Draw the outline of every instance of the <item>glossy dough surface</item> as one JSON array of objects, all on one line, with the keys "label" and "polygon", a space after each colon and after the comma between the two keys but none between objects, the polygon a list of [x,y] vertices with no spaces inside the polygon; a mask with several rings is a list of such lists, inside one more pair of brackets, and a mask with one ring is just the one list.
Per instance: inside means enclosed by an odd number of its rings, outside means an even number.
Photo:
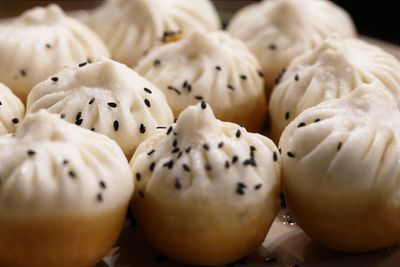
[{"label": "glossy dough surface", "polygon": [[137,187],[132,206],[137,219],[150,243],[156,248],[170,257],[186,263],[205,265],[216,265],[229,263],[253,252],[262,243],[279,207],[280,180],[278,151],[272,141],[260,135],[249,133],[243,128],[235,124],[216,120],[208,104],[203,103],[188,107],[179,117],[176,124],[162,130],[141,144],[130,162]]},{"label": "glossy dough surface", "polygon": [[361,85],[350,94],[340,99],[328,101],[302,112],[285,130],[280,141],[280,147],[282,151],[282,170],[284,189],[289,209],[303,230],[316,241],[330,248],[347,252],[364,252],[376,250],[395,245],[400,242],[400,223],[397,219],[400,215],[400,164],[400,114],[396,103],[390,94],[381,89],[379,83],[370,85]]}]

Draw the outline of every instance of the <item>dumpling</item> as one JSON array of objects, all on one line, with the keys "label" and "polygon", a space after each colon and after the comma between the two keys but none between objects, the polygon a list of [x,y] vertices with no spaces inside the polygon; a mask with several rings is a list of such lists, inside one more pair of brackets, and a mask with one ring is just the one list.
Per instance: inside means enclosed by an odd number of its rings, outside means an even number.
[{"label": "dumpling", "polygon": [[137,188],[132,204],[133,211],[139,224],[150,244],[169,257],[188,264],[203,265],[220,265],[232,262],[251,253],[261,245],[276,214],[279,209],[280,173],[279,153],[271,140],[258,134],[253,134],[236,124],[220,121],[215,118],[209,105],[203,101],[195,106],[191,106],[184,110],[175,124],[157,133],[142,143],[135,153],[130,163]]},{"label": "dumpling", "polygon": [[145,57],[140,61],[136,69],[141,74],[161,89],[164,93],[176,117],[188,106],[204,100],[210,104],[218,119],[237,123],[252,131],[258,131],[262,127],[267,107],[264,90],[261,66],[257,60],[240,40],[232,38],[229,34],[222,32],[205,33],[201,32],[194,32],[185,38],[178,41],[155,48]]},{"label": "dumpling", "polygon": [[376,250],[395,245],[400,243],[400,202],[400,114],[397,103],[390,94],[381,88],[381,84],[374,83],[370,85],[362,84],[350,94],[340,99],[331,100],[306,110],[290,123],[283,133],[279,146],[282,152],[282,176],[286,202],[290,211],[301,228],[315,241],[329,248],[346,252],[364,252]]},{"label": "dumpling", "polygon": [[3,84],[0,83],[0,136],[9,133],[14,133],[17,127],[24,117],[25,108],[23,104],[19,98],[13,94],[11,90]]},{"label": "dumpling", "polygon": [[149,82],[126,66],[106,58],[101,58],[91,64],[84,63],[66,68],[34,87],[29,96],[27,106],[27,112],[32,113],[42,109],[47,109],[51,112],[61,114],[66,120],[88,129],[104,134],[113,139],[120,145],[127,157],[131,157],[138,144],[144,140],[154,132],[157,127],[169,125],[173,122],[172,112],[162,92]]},{"label": "dumpling", "polygon": [[348,94],[356,88],[359,84],[376,82],[382,84],[377,88],[390,92],[400,107],[400,63],[395,57],[379,48],[360,40],[350,38],[346,39],[341,39],[336,36],[332,36],[326,40],[314,50],[304,54],[292,62],[271,95],[270,108],[271,126],[274,140],[278,141],[281,133],[288,124],[298,115],[307,108],[315,106],[320,103],[327,100],[341,97]]},{"label": "dumpling", "polygon": [[61,9],[56,5],[50,5],[46,7],[37,7],[25,12],[20,16],[6,23],[0,23],[0,82],[6,84],[24,103],[29,92],[35,85],[66,66],[72,64],[79,63],[85,61],[92,61],[101,56],[108,56],[109,53],[103,42],[85,25],[65,15]]},{"label": "dumpling", "polygon": [[355,29],[352,21],[349,15],[342,9],[330,1],[324,0],[265,0],[245,7],[234,16],[229,26],[229,31],[233,36],[241,39],[248,45],[250,49],[257,57],[261,63],[265,77],[265,83],[269,95],[275,83],[279,80],[280,75],[291,62],[295,58],[310,49],[315,47],[333,32],[337,33],[344,37],[351,37],[355,35]]},{"label": "dumpling", "polygon": [[58,116],[43,110],[35,114],[29,114],[15,134],[0,136],[0,219],[0,266],[23,266],[27,267],[48,266],[68,267],[73,266],[93,266],[105,256],[115,243],[125,222],[126,211],[133,193],[134,185],[128,163],[122,151],[114,141],[104,136],[76,126],[63,120]]},{"label": "dumpling", "polygon": [[220,29],[220,20],[215,8],[210,0],[107,0],[98,8],[91,12],[88,23],[103,39],[109,48],[114,59],[127,65],[134,66],[143,55],[152,48],[168,40],[177,38],[181,35],[185,35],[192,30],[214,31]]}]

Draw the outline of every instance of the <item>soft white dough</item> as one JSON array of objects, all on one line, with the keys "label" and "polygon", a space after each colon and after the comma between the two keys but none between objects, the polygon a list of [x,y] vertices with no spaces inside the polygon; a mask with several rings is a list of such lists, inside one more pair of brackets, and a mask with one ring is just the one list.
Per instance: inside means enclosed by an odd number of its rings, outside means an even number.
[{"label": "soft white dough", "polygon": [[151,135],[157,127],[168,125],[173,122],[172,112],[162,92],[151,83],[126,66],[110,59],[102,58],[90,64],[81,64],[68,67],[34,87],[29,96],[27,106],[27,112],[32,113],[42,109],[47,109],[51,112],[61,114],[69,121],[88,129],[104,134],[113,139],[121,146],[127,157],[131,157],[138,144]]},{"label": "soft white dough", "polygon": [[65,15],[61,8],[53,4],[46,7],[37,7],[24,12],[18,17],[6,22],[0,23],[0,82],[6,84],[24,103],[29,92],[35,85],[58,71],[65,66],[86,61],[93,61],[102,56],[109,56],[108,50],[100,38],[91,30],[85,25],[76,20]]},{"label": "soft white dough", "polygon": [[397,219],[400,215],[400,164],[400,115],[397,102],[391,95],[381,88],[382,84],[374,83],[369,85],[362,84],[350,94],[341,98],[324,102],[303,112],[288,125],[283,133],[279,143],[282,153],[282,170],[284,190],[286,194],[288,207],[303,230],[318,242],[334,249],[350,252],[366,252],[398,244],[400,240],[400,224]]},{"label": "soft white dough", "polygon": [[210,0],[107,0],[99,7],[92,12],[87,22],[103,39],[109,48],[114,59],[130,66],[134,66],[141,57],[148,51],[154,47],[160,45],[165,34],[172,33],[179,33],[185,35],[192,30],[201,30],[209,32],[220,29],[220,21],[218,13]]},{"label": "soft white dough", "polygon": [[[200,32],[194,32],[179,41],[170,43],[153,49],[150,53],[141,60],[135,70],[157,86],[163,91],[175,115],[178,116],[187,106],[192,105],[204,100],[210,104],[217,118],[238,123],[245,126],[248,120],[255,120],[254,116],[248,115],[258,109],[258,114],[265,113],[267,109],[264,88],[264,82],[260,64],[257,59],[239,39],[232,38],[227,32],[217,31],[212,33]],[[236,119],[242,116],[247,119]]]},{"label": "soft white dough", "polygon": [[400,107],[400,63],[395,57],[378,47],[357,39],[349,38],[342,39],[337,36],[331,36],[322,43],[315,49],[304,54],[293,61],[272,93],[269,108],[273,131],[277,140],[286,126],[303,111],[324,101],[342,97],[348,94],[362,83],[371,83],[375,82],[381,84],[379,89],[384,90],[392,94]]},{"label": "soft white dough", "polygon": [[0,82],[0,136],[9,133],[13,133],[16,129],[24,117],[25,109],[24,105],[18,97],[14,95],[10,89],[6,86]]},{"label": "soft white dough", "polygon": [[326,0],[265,0],[258,3],[252,4],[243,8],[234,16],[229,25],[228,31],[234,36],[243,40],[260,61],[265,75],[267,89],[271,90],[280,73],[288,66],[293,59],[312,48],[316,46],[333,32],[337,33],[344,37],[351,37],[355,35],[355,29],[350,16],[342,9],[330,1]]},{"label": "soft white dough", "polygon": [[[280,166],[278,149],[271,140],[261,135],[247,132],[245,128],[233,123],[225,122],[216,119],[210,106],[203,101],[197,105],[186,108],[178,118],[176,123],[162,130],[145,141],[139,146],[130,163],[137,188],[132,203],[134,213],[150,244],[171,258],[190,264],[211,266],[226,264],[255,251],[262,243],[279,209],[280,177]],[[241,231],[246,228],[250,231]]]},{"label": "soft white dough", "polygon": [[134,185],[128,163],[122,151],[115,142],[103,135],[78,127],[63,120],[58,116],[43,110],[34,114],[28,114],[21,126],[14,135],[7,135],[0,137],[0,159],[2,163],[0,167],[0,214],[5,218],[16,218],[23,216],[31,216],[35,218],[48,215],[66,215],[80,214],[84,216],[97,215],[127,206],[134,189]]}]

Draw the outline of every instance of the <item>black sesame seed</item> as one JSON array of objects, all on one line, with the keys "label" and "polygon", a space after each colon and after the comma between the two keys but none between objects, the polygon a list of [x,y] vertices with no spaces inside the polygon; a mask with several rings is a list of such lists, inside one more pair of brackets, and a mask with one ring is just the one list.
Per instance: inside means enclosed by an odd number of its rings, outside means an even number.
[{"label": "black sesame seed", "polygon": [[182,167],[184,170],[184,171],[189,172],[191,171],[190,167],[186,164],[183,164]]},{"label": "black sesame seed", "polygon": [[29,156],[33,156],[37,153],[36,152],[32,150],[28,150],[27,153]]},{"label": "black sesame seed", "polygon": [[320,122],[320,119],[318,118],[316,119],[315,119],[314,123],[315,121],[315,123]]},{"label": "black sesame seed", "polygon": [[89,105],[93,104],[95,100],[95,98],[93,98],[89,101]]},{"label": "black sesame seed", "polygon": [[178,146],[178,142],[177,139],[174,139],[173,143],[172,144],[173,147],[177,147]]},{"label": "black sesame seed", "polygon": [[92,59],[91,58],[87,58],[87,61],[90,65],[92,63]]},{"label": "black sesame seed", "polygon": [[0,105],[2,105],[2,102],[0,100]]},{"label": "black sesame seed", "polygon": [[69,169],[68,174],[71,178],[75,178],[76,177],[76,173],[74,171],[70,170]]},{"label": "black sesame seed", "polygon": [[203,150],[204,148],[207,152],[209,149],[209,145],[207,144],[203,144]]},{"label": "black sesame seed", "polygon": [[294,153],[289,151],[288,153],[287,151],[287,155],[290,157],[294,158],[295,156],[295,154]]},{"label": "black sesame seed", "polygon": [[290,114],[291,113],[287,112],[285,114],[285,120],[288,120],[290,118]]},{"label": "black sesame seed", "polygon": [[69,164],[69,161],[67,160],[63,160],[62,164],[65,165]]},{"label": "black sesame seed", "polygon": [[144,90],[146,93],[151,94],[152,94],[152,91],[148,88],[145,87]]},{"label": "black sesame seed", "polygon": [[47,49],[50,49],[51,47],[51,45],[47,43],[46,45],[45,45]]},{"label": "black sesame seed", "polygon": [[83,123],[83,119],[79,119],[75,121],[75,124],[79,126]]},{"label": "black sesame seed", "polygon": [[203,100],[203,97],[201,96],[195,96],[194,98],[198,100]]},{"label": "black sesame seed", "polygon": [[143,190],[139,190],[139,194],[140,198],[144,199],[144,194]]},{"label": "black sesame seed", "polygon": [[108,102],[107,105],[112,108],[116,108],[117,106],[118,105],[114,102]]},{"label": "black sesame seed", "polygon": [[86,64],[87,66],[87,62],[83,62],[78,65],[80,67],[84,67]]},{"label": "black sesame seed", "polygon": [[190,153],[190,152],[192,148],[191,147],[187,147],[185,151],[187,154]]},{"label": "black sesame seed", "polygon": [[217,71],[221,71],[222,70],[220,66],[216,66],[215,68]]},{"label": "black sesame seed", "polygon": [[150,151],[146,154],[150,156],[151,155],[155,152],[155,149],[154,149]]},{"label": "black sesame seed", "polygon": [[166,168],[172,169],[174,165],[174,161],[172,160],[169,161],[165,163],[164,163],[163,167],[168,167]]},{"label": "black sesame seed", "polygon": [[238,138],[242,137],[241,136],[241,131],[239,130],[237,130],[235,136]]},{"label": "black sesame seed", "polygon": [[177,157],[178,160],[182,155],[184,153],[180,152],[179,153]]},{"label": "black sesame seed", "polygon": [[177,147],[175,148],[170,152],[173,154],[180,152],[180,149]]},{"label": "black sesame seed", "polygon": [[220,142],[218,145],[218,148],[222,148],[224,146],[224,142]]},{"label": "black sesame seed", "polygon": [[245,189],[242,187],[237,187],[236,192],[238,193],[236,194],[243,195],[245,194]]},{"label": "black sesame seed", "polygon": [[273,161],[277,162],[276,161],[278,160],[278,156],[276,152],[274,150],[273,155]]},{"label": "black sesame seed", "polygon": [[228,83],[227,88],[233,91],[234,90],[236,89],[231,85],[229,84]]},{"label": "black sesame seed", "polygon": [[149,100],[147,99],[144,100],[145,105],[149,108],[151,107],[151,104]]},{"label": "black sesame seed", "polygon": [[171,125],[168,129],[166,134],[168,135],[172,132],[173,128]]},{"label": "black sesame seed", "polygon": [[119,127],[119,123],[116,119],[113,123],[113,127],[115,131],[118,131]]},{"label": "black sesame seed", "polygon": [[50,79],[54,82],[56,82],[60,79],[57,77],[53,77]]},{"label": "black sesame seed", "polygon": [[281,153],[281,148],[278,149],[279,153],[280,155]]},{"label": "black sesame seed", "polygon": [[300,123],[299,123],[297,127],[300,128],[305,126],[307,125],[303,122],[302,122]]},{"label": "black sesame seed", "polygon": [[60,113],[60,118],[63,119],[65,119],[66,116],[63,112],[61,115]]},{"label": "black sesame seed", "polygon": [[76,116],[76,120],[82,119],[81,118],[82,112],[78,112]]},{"label": "black sesame seed", "polygon": [[177,179],[176,177],[174,187],[178,190],[182,188],[180,187],[182,187],[180,182],[178,178]]},{"label": "black sesame seed", "polygon": [[95,131],[95,128],[92,128],[89,130],[94,131]]},{"label": "black sesame seed", "polygon": [[237,157],[236,155],[232,157],[232,164],[235,164],[238,160],[239,159],[238,156]]},{"label": "black sesame seed", "polygon": [[136,173],[135,176],[137,181],[139,182],[141,179],[141,174],[140,173]]},{"label": "black sesame seed", "polygon": [[257,73],[259,77],[263,78],[264,76],[263,72],[259,70],[258,69]]},{"label": "black sesame seed", "polygon": [[295,81],[299,81],[299,75],[297,73],[294,78]]},{"label": "black sesame seed", "polygon": [[226,169],[230,168],[230,164],[229,161],[225,161],[225,167]]},{"label": "black sesame seed", "polygon": [[139,130],[141,134],[144,134],[146,131],[146,126],[145,128],[144,124],[140,124],[140,126]]},{"label": "black sesame seed", "polygon": [[163,126],[160,126],[156,127],[156,129],[165,129],[167,128]]},{"label": "black sesame seed", "polygon": [[245,75],[240,75],[240,79],[245,80],[247,80],[247,76]]},{"label": "black sesame seed", "polygon": [[339,151],[342,147],[342,142],[339,142],[337,147],[337,151]]},{"label": "black sesame seed", "polygon": [[243,188],[247,188],[247,187],[244,183],[240,182],[236,184],[238,185],[236,186]]},{"label": "black sesame seed", "polygon": [[250,151],[252,152],[256,151],[256,148],[254,146],[250,146]]},{"label": "black sesame seed", "polygon": [[205,101],[201,101],[201,107],[202,109],[206,109],[207,105]]},{"label": "black sesame seed", "polygon": [[254,159],[252,158],[245,160],[243,163],[244,166],[252,166],[256,167],[257,165]]},{"label": "black sesame seed", "polygon": [[161,61],[157,59],[156,59],[153,64],[155,66],[160,66],[161,65]]},{"label": "black sesame seed", "polygon": [[167,89],[170,90],[174,91],[176,94],[181,95],[181,92],[176,88],[172,86],[168,86]]},{"label": "black sesame seed", "polygon": [[261,189],[262,185],[263,184],[258,184],[254,186],[254,189],[257,190]]},{"label": "black sesame seed", "polygon": [[268,47],[270,50],[276,50],[277,48],[278,47],[274,44],[269,44]]},{"label": "black sesame seed", "polygon": [[156,164],[157,163],[153,162],[149,165],[149,169],[152,173],[154,171]]},{"label": "black sesame seed", "polygon": [[183,85],[181,86],[184,88],[186,88],[188,84],[188,81],[184,81]]},{"label": "black sesame seed", "polygon": [[211,165],[207,164],[205,166],[205,170],[207,171],[211,171],[212,169]]},{"label": "black sesame seed", "polygon": [[106,187],[107,187],[105,182],[104,181],[100,181],[99,184],[99,185],[102,189],[106,189]]},{"label": "black sesame seed", "polygon": [[102,194],[100,192],[99,194],[98,192],[97,197],[98,202],[102,202],[103,200]]},{"label": "black sesame seed", "polygon": [[12,121],[12,123],[17,124],[19,123],[19,119],[17,118],[13,118]]},{"label": "black sesame seed", "polygon": [[20,74],[24,77],[26,76],[26,71],[24,70],[20,70]]}]

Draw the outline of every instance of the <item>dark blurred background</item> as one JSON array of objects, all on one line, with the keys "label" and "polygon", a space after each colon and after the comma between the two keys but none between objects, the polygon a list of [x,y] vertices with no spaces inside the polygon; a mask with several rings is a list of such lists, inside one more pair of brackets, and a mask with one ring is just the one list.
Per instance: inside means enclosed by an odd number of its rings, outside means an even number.
[{"label": "dark blurred background", "polygon": [[[398,44],[400,44],[400,0],[377,0],[373,1],[353,0],[333,0],[339,5],[346,9],[352,16],[358,29],[359,33],[379,39]],[[69,10],[84,8],[92,8],[102,1],[92,0],[85,0],[81,1],[73,0],[54,1],[20,0],[0,0],[0,17],[5,17],[17,15],[23,10],[38,5],[44,5],[48,3],[55,2],[61,5],[64,9]],[[215,0],[214,3],[224,16],[228,15],[245,5],[256,1],[230,0]]]}]

